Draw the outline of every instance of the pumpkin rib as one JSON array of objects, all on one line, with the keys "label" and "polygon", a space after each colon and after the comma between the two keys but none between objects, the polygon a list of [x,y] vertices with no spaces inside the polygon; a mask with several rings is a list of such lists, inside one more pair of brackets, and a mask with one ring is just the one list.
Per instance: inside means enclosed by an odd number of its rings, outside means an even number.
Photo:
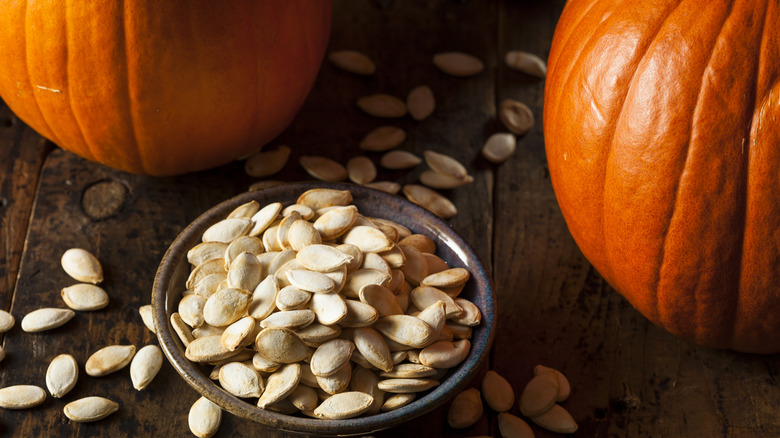
[{"label": "pumpkin rib", "polygon": [[[126,16],[126,5],[125,0],[120,0],[120,7],[122,11],[121,19],[122,39],[121,46],[124,58],[124,63],[120,63],[124,66],[124,79],[122,82],[125,86],[125,90],[127,95],[128,111],[128,122],[130,126],[129,133],[132,135],[127,139],[132,147],[123,149],[133,156],[133,161],[141,167],[145,173],[152,171],[152,167],[146,160],[145,146],[139,141],[138,128],[136,120],[136,110],[132,94],[130,80],[130,70],[131,66],[128,48],[128,26]],[[125,156],[125,161],[129,158]],[[136,167],[135,164],[130,167]]]},{"label": "pumpkin rib", "polygon": [[39,119],[44,123],[44,127],[47,131],[51,140],[56,143],[60,144],[58,136],[52,128],[50,123],[47,118],[38,101],[35,87],[32,80],[32,75],[30,70],[29,57],[27,56],[28,44],[28,35],[32,33],[28,31],[28,3],[23,1],[23,9],[24,23],[22,27],[24,30],[24,41],[25,45],[24,52],[24,60],[27,80],[29,84],[30,94],[40,117]]},{"label": "pumpkin rib", "polygon": [[[691,116],[688,140],[685,143],[685,159],[679,175],[673,197],[671,201],[672,207],[666,228],[663,232],[659,268],[656,272],[657,276],[653,290],[658,298],[658,292],[661,285],[661,278],[666,259],[667,247],[669,243],[668,235],[675,220],[675,213],[678,209],[678,203],[682,186],[682,181],[690,164],[691,155],[690,148],[697,120],[696,115],[698,111],[704,89],[705,78],[709,71],[718,42],[727,22],[733,11],[734,2],[728,2],[729,9],[720,26],[717,37],[713,39],[712,45],[709,49],[709,55],[702,71],[702,76],[699,82],[698,92],[694,106],[694,110]],[[692,333],[697,342],[708,337],[701,332],[703,325],[701,324],[702,318],[700,302],[695,287],[693,291],[694,311],[693,318],[683,321],[676,319],[673,311],[667,314],[661,310],[668,307],[674,310],[675,306],[658,306],[659,318],[663,326],[674,332],[680,332],[679,327],[680,323],[692,324],[692,329],[682,330]],[[683,221],[685,218],[678,219]]]},{"label": "pumpkin rib", "polygon": [[[631,65],[634,65],[633,72],[624,93],[622,97],[622,103],[615,119],[616,121],[612,126],[611,140],[603,163],[608,163],[612,154],[616,147],[615,144],[617,133],[617,128],[623,116],[626,105],[626,99],[634,87],[634,83],[640,66],[647,55],[649,50],[659,33],[663,30],[669,19],[682,4],[682,0],[672,7],[666,13],[661,15],[663,19],[659,21],[653,32],[651,37],[645,39],[646,43],[642,49],[637,50],[637,53],[641,53]],[[660,274],[659,272],[655,288],[651,288],[652,297],[647,302],[652,304],[653,308],[645,308],[645,311],[649,313],[648,317],[651,319],[658,319],[660,314],[658,303],[657,284],[660,279]],[[606,242],[608,241],[607,231],[602,220],[601,238],[607,264],[606,269],[611,271],[610,267],[613,262],[607,250]],[[606,215],[606,190],[604,190],[607,176],[605,172],[604,180],[600,181],[600,187],[599,191],[602,195],[601,204],[601,216],[603,219]]]},{"label": "pumpkin rib", "polygon": [[[592,9],[598,2],[597,0],[591,0],[591,3],[582,10],[578,11],[579,15],[569,29],[576,29],[581,23]],[[555,60],[548,59],[548,70],[557,69],[560,57],[557,53]],[[559,42],[560,47],[564,47],[568,46],[569,41],[575,32],[573,30],[567,34],[563,40]],[[574,8],[573,2],[567,2],[561,15],[566,14],[566,8]]]}]

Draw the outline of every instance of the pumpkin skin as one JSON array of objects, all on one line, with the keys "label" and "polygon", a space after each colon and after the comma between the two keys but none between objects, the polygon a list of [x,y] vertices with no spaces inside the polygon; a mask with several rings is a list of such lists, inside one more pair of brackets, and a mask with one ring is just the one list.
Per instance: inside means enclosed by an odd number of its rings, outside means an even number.
[{"label": "pumpkin skin", "polygon": [[545,88],[544,125],[546,152],[553,188],[569,230],[585,256],[602,276],[648,319],[672,333],[705,346],[758,353],[780,353],[780,61],[780,3],[774,0],[640,0],[569,0],[554,33]]},{"label": "pumpkin skin", "polygon": [[331,0],[255,0],[211,1],[101,0],[80,2],[15,0],[0,0],[0,96],[17,116],[43,136],[78,155],[128,172],[161,175],[179,174],[218,166],[255,150],[274,138],[289,124],[310,91],[323,58],[330,31]]}]

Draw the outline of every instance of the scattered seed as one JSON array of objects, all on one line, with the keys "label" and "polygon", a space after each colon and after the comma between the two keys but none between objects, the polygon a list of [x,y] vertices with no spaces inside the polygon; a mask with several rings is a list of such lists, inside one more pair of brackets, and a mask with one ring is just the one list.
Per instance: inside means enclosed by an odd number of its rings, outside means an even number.
[{"label": "scattered seed", "polygon": [[368,133],[360,143],[359,146],[362,150],[371,151],[386,151],[398,147],[406,138],[406,134],[403,129],[393,126],[381,126]]},{"label": "scattered seed", "polygon": [[52,360],[47,369],[45,378],[47,387],[53,398],[61,398],[71,390],[77,382],[78,378],[78,364],[73,356],[66,354],[60,354]]},{"label": "scattered seed", "polygon": [[489,370],[485,375],[481,384],[482,392],[484,398],[490,408],[498,412],[505,412],[511,409],[514,402],[514,390],[509,382],[495,371]]},{"label": "scattered seed", "polygon": [[457,179],[463,179],[467,177],[468,173],[465,167],[458,161],[452,157],[444,154],[429,150],[424,151],[425,160],[429,167],[438,173],[450,176]]},{"label": "scattered seed", "polygon": [[558,391],[559,387],[555,375],[550,373],[540,373],[533,377],[528,383],[523,390],[520,399],[520,410],[523,415],[529,417],[533,417],[541,415],[549,410],[555,403],[558,396]]},{"label": "scattered seed", "polygon": [[44,402],[46,398],[46,392],[40,387],[33,385],[16,385],[0,389],[0,407],[7,409],[24,409],[37,406]]},{"label": "scattered seed", "polygon": [[481,417],[483,413],[483,408],[480,391],[475,388],[471,388],[459,393],[454,399],[448,410],[447,420],[450,427],[458,429],[466,428],[475,424]]},{"label": "scattered seed", "polygon": [[136,351],[135,345],[112,345],[103,348],[92,354],[88,359],[85,365],[85,369],[87,374],[94,377],[104,376],[119,370],[129,364]]},{"label": "scattered seed", "polygon": [[158,373],[162,367],[163,357],[161,350],[157,345],[146,345],[139,350],[132,360],[130,366],[130,374],[134,389],[139,391],[145,389]]},{"label": "scattered seed", "polygon": [[457,214],[457,209],[451,201],[438,193],[424,186],[412,184],[403,185],[403,190],[404,194],[410,201],[423,207],[440,217],[446,219],[453,217]]},{"label": "scattered seed", "polygon": [[534,125],[534,115],[530,108],[526,105],[518,101],[511,99],[505,99],[501,104],[499,110],[499,117],[507,129],[511,132],[518,135],[522,135],[528,132]]},{"label": "scattered seed", "polygon": [[250,176],[262,178],[270,176],[279,172],[283,169],[289,158],[291,150],[287,145],[282,145],[273,150],[261,151],[253,154],[245,161],[245,172]]},{"label": "scattered seed", "polygon": [[364,186],[392,194],[397,194],[400,190],[401,187],[400,184],[390,181],[379,181],[366,184]]},{"label": "scattered seed", "polygon": [[474,180],[472,176],[468,175],[463,178],[456,178],[449,175],[442,174],[432,170],[425,170],[420,175],[420,182],[429,187],[437,189],[451,189],[463,186],[472,183]]},{"label": "scattered seed", "polygon": [[399,118],[404,116],[407,111],[405,103],[396,97],[388,94],[375,94],[362,97],[357,100],[357,106],[366,113],[373,116],[383,118]]},{"label": "scattered seed", "polygon": [[407,98],[407,105],[410,116],[418,121],[424,120],[434,112],[435,108],[435,98],[431,88],[425,85],[421,85],[411,90]]},{"label": "scattered seed", "polygon": [[414,167],[421,163],[422,159],[412,153],[405,151],[396,150],[385,153],[380,160],[380,164],[382,167],[395,170],[406,169]]},{"label": "scattered seed", "polygon": [[556,433],[575,433],[579,427],[569,412],[565,408],[555,403],[551,408],[539,416],[531,417],[532,421],[541,427]]},{"label": "scattered seed", "polygon": [[547,67],[545,62],[538,56],[524,51],[516,50],[506,52],[504,59],[507,66],[516,70],[521,71],[530,75],[542,78],[546,76]]},{"label": "scattered seed", "polygon": [[75,316],[75,312],[71,309],[49,308],[41,308],[29,313],[22,319],[21,326],[23,331],[31,333],[45,331],[62,326]]},{"label": "scattered seed", "polygon": [[15,318],[8,312],[0,309],[0,333],[4,333],[9,331],[13,327],[15,323]]},{"label": "scattered seed", "polygon": [[356,184],[366,184],[371,182],[376,178],[377,170],[373,163],[368,157],[362,156],[358,156],[350,159],[348,162],[346,167],[349,179]]},{"label": "scattered seed", "polygon": [[437,54],[433,56],[433,64],[445,73],[454,76],[462,77],[473,76],[480,73],[484,70],[484,63],[478,58],[472,55],[460,52],[447,52]]},{"label": "scattered seed", "polygon": [[372,75],[375,71],[375,64],[368,56],[358,51],[352,50],[340,50],[338,51],[334,51],[328,54],[329,61],[339,68],[349,72],[361,75]]},{"label": "scattered seed", "polygon": [[188,416],[188,424],[191,432],[196,436],[202,438],[209,438],[216,434],[221,424],[222,411],[220,407],[205,397],[200,397],[191,407]]},{"label": "scattered seed", "polygon": [[557,396],[556,401],[561,402],[566,400],[570,396],[571,387],[569,382],[565,375],[556,369],[551,368],[540,365],[536,365],[534,368],[534,376],[545,372],[554,374],[559,386],[559,391]]},{"label": "scattered seed", "polygon": [[103,281],[103,274],[101,265],[96,257],[86,250],[79,248],[71,248],[64,252],[61,258],[61,264],[66,273],[73,278],[78,281],[95,284],[97,284]]},{"label": "scattered seed", "polygon": [[514,135],[510,133],[495,133],[488,138],[482,149],[482,155],[488,160],[494,163],[501,163],[510,157],[516,151],[516,139]]},{"label": "scattered seed", "polygon": [[511,438],[534,438],[534,433],[530,426],[522,419],[514,415],[504,412],[498,414],[499,429],[502,437]]},{"label": "scattered seed", "polygon": [[76,400],[67,404],[63,410],[64,414],[71,420],[77,422],[94,422],[105,418],[119,409],[119,404],[106,398],[95,396],[91,396]]},{"label": "scattered seed", "polygon": [[333,160],[328,158],[317,156],[301,156],[299,162],[306,172],[313,177],[326,182],[337,182],[345,180],[347,177],[347,172],[344,166]]}]

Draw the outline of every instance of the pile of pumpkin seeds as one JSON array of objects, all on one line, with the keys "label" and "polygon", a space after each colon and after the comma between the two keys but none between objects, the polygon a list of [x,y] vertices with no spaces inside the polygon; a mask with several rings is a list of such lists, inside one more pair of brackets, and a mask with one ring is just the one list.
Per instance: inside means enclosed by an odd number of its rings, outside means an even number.
[{"label": "pile of pumpkin seeds", "polygon": [[436,244],[432,239],[389,220],[363,216],[353,204],[350,191],[315,189],[302,193],[295,204],[285,206],[277,202],[262,206],[253,200],[241,206],[203,232],[202,241],[186,254],[192,269],[177,309],[171,316],[171,323],[186,349],[185,356],[193,362],[211,366],[211,377],[230,393],[267,409],[287,414],[299,413],[321,419],[342,419],[396,409],[413,401],[419,394],[438,385],[451,368],[462,362],[469,353],[472,328],[481,322],[479,307],[459,295],[471,276],[465,268],[451,267],[435,254]]},{"label": "pile of pumpkin seeds", "polygon": [[[62,326],[75,317],[77,311],[95,311],[105,308],[109,302],[109,296],[98,284],[103,281],[102,266],[96,257],[85,249],[73,248],[64,252],[61,258],[61,266],[68,275],[81,283],[66,287],[61,290],[62,299],[68,308],[44,307],[28,313],[21,321],[22,330],[31,333],[43,332]],[[137,352],[135,345],[109,345],[92,354],[85,363],[85,371],[89,376],[100,377],[117,371],[130,364],[130,378],[135,389],[142,390],[153,380],[161,368],[163,360],[161,349],[155,345],[147,345]],[[52,397],[63,398],[75,387],[79,376],[79,366],[72,354],[62,353],[51,360],[45,375],[45,385]],[[72,401],[64,406],[63,411],[66,417],[75,422],[93,422],[105,418],[118,410],[119,406],[117,402],[101,396],[89,396]],[[0,407],[7,409],[23,409],[38,406],[46,400],[47,394],[41,386],[29,384],[19,384],[0,389]],[[9,312],[0,311],[0,334],[9,331],[16,322]],[[0,350],[0,361],[5,355],[4,351]]]},{"label": "pile of pumpkin seeds", "polygon": [[[457,215],[457,209],[453,203],[436,190],[451,190],[471,183],[475,180],[455,158],[434,150],[425,150],[424,159],[428,167],[419,174],[419,184],[407,184],[403,186],[394,181],[375,181],[378,173],[374,161],[367,155],[354,156],[344,165],[330,158],[319,156],[301,156],[298,162],[311,177],[327,182],[339,182],[348,179],[355,183],[394,194],[401,192],[411,201],[446,219]],[[381,119],[398,119],[408,115],[417,121],[423,121],[435,111],[436,101],[433,91],[428,85],[419,85],[411,90],[405,100],[387,93],[377,93],[358,98],[355,105],[365,113]],[[498,109],[499,119],[509,132],[498,132],[488,137],[481,149],[482,157],[493,163],[502,163],[515,153],[517,136],[523,136],[534,127],[534,114],[528,106],[514,99],[505,99]],[[398,126],[384,125],[371,130],[360,142],[358,148],[368,153],[383,153],[378,161],[381,167],[393,170],[414,168],[422,163],[423,159],[410,152],[396,149],[408,138],[406,132]],[[458,77],[470,77],[480,74],[485,68],[483,61],[467,53],[452,51],[434,54],[431,61],[443,73]],[[286,164],[291,152],[288,146],[282,145],[270,150],[262,150],[248,157],[245,163],[245,171],[251,176],[265,178],[280,172]],[[340,50],[329,53],[328,60],[338,68],[356,75],[366,76],[376,74],[376,65],[369,56],[354,50]],[[543,78],[546,74],[546,64],[539,56],[519,50],[511,50],[506,53],[504,59],[506,66],[532,76]],[[250,190],[260,189],[279,182],[273,181],[261,181],[250,186]]]}]

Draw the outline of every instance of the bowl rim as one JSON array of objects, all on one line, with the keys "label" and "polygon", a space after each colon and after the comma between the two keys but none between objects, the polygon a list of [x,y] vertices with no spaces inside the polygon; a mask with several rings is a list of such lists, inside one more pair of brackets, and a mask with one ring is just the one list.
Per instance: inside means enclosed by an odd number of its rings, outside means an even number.
[{"label": "bowl rim", "polygon": [[[349,183],[297,182],[241,193],[217,204],[200,215],[183,229],[169,246],[162,258],[155,276],[152,294],[153,319],[157,338],[166,357],[183,379],[201,395],[206,397],[226,411],[269,427],[295,433],[346,435],[362,434],[390,428],[430,412],[455,396],[475,377],[491,350],[496,326],[496,297],[492,281],[480,258],[464,238],[445,221],[419,206],[401,197],[374,189]],[[482,315],[481,324],[475,328],[468,357],[457,366],[433,389],[407,405],[391,411],[343,420],[327,420],[288,415],[259,408],[247,401],[233,396],[210,380],[197,365],[186,359],[181,341],[170,325],[167,303],[167,293],[178,263],[195,242],[199,242],[203,232],[208,226],[225,217],[236,207],[252,200],[264,203],[276,202],[273,199],[290,199],[290,192],[300,194],[314,188],[324,189],[349,190],[355,199],[374,198],[395,204],[424,220],[427,230],[412,229],[414,233],[433,234],[439,237],[446,236],[446,246],[458,248],[457,254],[469,268],[475,291],[483,288],[484,308],[480,308]],[[442,239],[434,239],[440,246]]]}]

